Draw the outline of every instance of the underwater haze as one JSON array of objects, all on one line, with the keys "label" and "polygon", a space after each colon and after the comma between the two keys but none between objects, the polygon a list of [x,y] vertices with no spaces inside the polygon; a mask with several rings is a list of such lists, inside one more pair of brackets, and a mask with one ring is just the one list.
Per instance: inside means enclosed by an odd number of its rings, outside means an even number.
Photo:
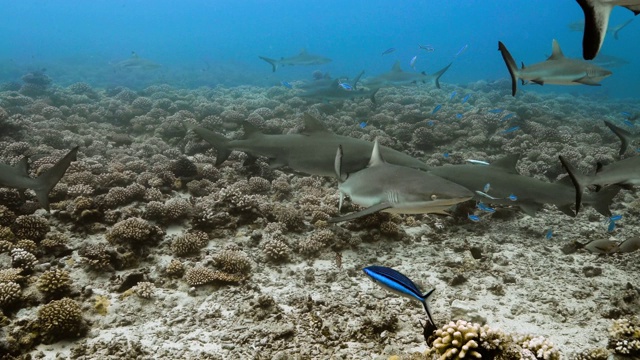
[{"label": "underwater haze", "polygon": [[[27,72],[44,68],[56,84],[65,85],[80,81],[102,87],[123,85],[138,89],[159,82],[185,87],[224,85],[275,85],[280,82],[309,78],[312,71],[318,69],[336,76],[354,76],[363,69],[368,77],[389,70],[396,59],[407,72],[412,57],[416,56],[415,71],[433,72],[449,63],[463,46],[468,45],[468,49],[458,56],[442,82],[460,84],[482,80],[506,79],[509,75],[497,49],[497,42],[501,41],[509,48],[517,63],[531,64],[544,60],[551,53],[551,40],[557,38],[566,56],[580,58],[582,32],[571,31],[568,25],[583,19],[582,9],[572,0],[504,1],[484,1],[464,0],[429,2],[367,1],[191,1],[24,1],[4,2],[0,20],[0,81],[16,81]],[[614,75],[602,81],[602,87],[569,87],[547,86],[526,90],[581,93],[620,98],[637,97],[640,92],[640,71],[637,71],[640,39],[640,21],[634,21],[620,32],[618,41],[608,35],[602,50],[604,54],[624,59],[629,63],[613,69]],[[258,56],[277,58],[296,55],[303,48],[332,59],[332,63],[311,67],[281,68],[275,74]],[[113,66],[127,59],[132,52],[163,66],[155,71],[131,74]],[[616,6],[609,24],[616,25],[634,16],[630,11]],[[434,52],[419,50],[418,44],[432,45]],[[381,57],[382,51],[395,47],[395,52]]]}]

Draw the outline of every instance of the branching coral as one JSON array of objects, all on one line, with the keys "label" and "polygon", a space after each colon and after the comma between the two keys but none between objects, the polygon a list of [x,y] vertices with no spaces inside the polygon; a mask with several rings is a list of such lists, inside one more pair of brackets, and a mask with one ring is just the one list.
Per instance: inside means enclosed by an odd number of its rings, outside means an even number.
[{"label": "branching coral", "polygon": [[71,282],[70,274],[66,271],[61,269],[53,269],[43,273],[38,280],[37,287],[40,291],[48,297],[55,297],[63,295],[70,290]]},{"label": "branching coral", "polygon": [[108,241],[113,244],[123,245],[127,245],[135,249],[150,245],[157,243],[164,234],[164,231],[157,226],[151,224],[143,219],[137,218],[130,218],[117,223],[111,228],[107,232],[105,236]]},{"label": "branching coral", "polygon": [[234,283],[242,281],[245,277],[241,275],[230,274],[219,271],[217,271],[202,267],[195,267],[187,270],[184,276],[184,279],[188,285],[193,286],[198,286],[207,284],[215,282]]},{"label": "branching coral", "polygon": [[60,339],[73,338],[81,336],[86,332],[87,327],[82,315],[82,311],[79,305],[71,299],[67,298],[59,300],[55,300],[39,308],[37,321],[42,333],[44,343],[50,343]]},{"label": "branching coral", "polygon": [[636,356],[640,355],[640,319],[636,317],[624,318],[613,321],[613,324],[609,330],[609,339],[608,348],[613,350],[617,354],[628,356]]},{"label": "branching coral", "polygon": [[463,320],[459,320],[447,324],[435,332],[436,337],[433,343],[432,350],[436,352],[440,360],[452,359],[477,358],[490,358],[495,351],[499,350],[502,344],[502,333],[485,326],[475,323],[468,322]]}]

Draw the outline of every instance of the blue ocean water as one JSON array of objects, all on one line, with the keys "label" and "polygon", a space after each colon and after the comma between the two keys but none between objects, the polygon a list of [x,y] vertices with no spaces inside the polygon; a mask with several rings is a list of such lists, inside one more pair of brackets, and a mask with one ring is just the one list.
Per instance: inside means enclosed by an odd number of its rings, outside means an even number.
[{"label": "blue ocean water", "polygon": [[[120,1],[105,0],[89,1],[71,0],[59,1],[23,0],[4,3],[0,15],[0,81],[18,80],[26,72],[44,68],[56,84],[65,85],[81,80],[97,87],[122,85],[139,88],[155,83],[166,83],[179,87],[214,86],[218,84],[275,86],[281,82],[310,78],[312,71],[318,69],[336,75],[354,76],[363,69],[370,76],[387,71],[397,59],[406,71],[410,71],[409,62],[416,55],[416,71],[434,72],[449,63],[463,46],[468,45],[468,49],[455,59],[454,65],[442,79],[444,83],[463,84],[480,80],[506,79],[509,75],[496,47],[499,40],[506,44],[518,63],[530,64],[544,60],[550,52],[552,39],[558,39],[566,56],[580,58],[582,33],[570,30],[567,24],[584,19],[576,1],[541,0],[508,2],[504,1],[459,0],[432,2],[363,1],[266,1],[258,0],[236,1]],[[576,86],[572,87],[547,86],[526,88],[531,91],[591,94],[616,98],[637,98],[640,94],[640,73],[637,69],[640,53],[636,45],[640,43],[640,20],[636,20],[620,32],[620,40],[607,36],[602,53],[626,59],[629,64],[613,69],[614,75],[604,80],[601,87]],[[277,58],[294,55],[302,49],[334,59],[330,64],[309,67],[283,68],[274,73],[258,56]],[[114,64],[127,59],[133,51],[139,56],[162,65],[158,70],[132,73],[115,68]],[[609,22],[614,26],[634,16],[630,11],[616,6]],[[428,44],[434,47],[433,53],[420,50],[417,44]],[[390,47],[397,48],[395,52],[381,57],[382,52]]]}]

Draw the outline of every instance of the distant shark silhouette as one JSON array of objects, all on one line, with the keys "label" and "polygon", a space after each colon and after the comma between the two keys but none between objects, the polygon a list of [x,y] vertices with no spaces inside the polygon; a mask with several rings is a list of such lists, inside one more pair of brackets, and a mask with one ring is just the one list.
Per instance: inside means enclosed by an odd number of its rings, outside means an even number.
[{"label": "distant shark silhouette", "polygon": [[324,80],[318,81],[315,87],[307,87],[306,91],[298,95],[299,96],[305,98],[312,98],[322,100],[345,100],[357,98],[368,98],[375,104],[377,103],[375,97],[376,94],[380,88],[358,89],[357,85],[365,71],[361,71],[353,80],[352,83],[348,84],[343,83],[340,79],[334,79],[330,81]]},{"label": "distant shark silhouette", "polygon": [[527,80],[540,85],[548,84],[565,85],[582,85],[600,86],[599,82],[613,73],[609,70],[605,69],[580,59],[572,59],[565,57],[557,41],[554,39],[552,43],[552,54],[547,60],[525,67],[523,62],[522,68],[518,69],[515,61],[503,43],[499,41],[499,50],[508,69],[512,80],[512,95],[515,96],[517,89],[517,80],[521,78],[523,85]]},{"label": "distant shark silhouette", "polygon": [[130,58],[113,64],[114,67],[122,69],[141,70],[152,70],[161,67],[161,65],[152,61],[147,59],[141,58],[136,54],[133,50]]},{"label": "distant shark silhouette", "polygon": [[595,58],[599,51],[604,41],[608,29],[608,25],[611,12],[614,6],[622,6],[632,11],[637,16],[640,12],[640,0],[576,0],[583,10],[585,18],[585,22],[583,40],[583,58],[586,60],[591,60]]},{"label": "distant shark silhouette", "polygon": [[266,57],[260,56],[258,57],[272,65],[272,71],[275,72],[279,67],[288,66],[302,66],[319,65],[328,63],[332,61],[332,60],[326,57],[318,55],[311,54],[306,51],[306,49],[302,49],[299,54],[287,58],[283,57],[279,59],[274,59]]},{"label": "distant shark silhouette", "polygon": [[430,82],[438,88],[440,88],[439,79],[449,68],[452,64],[451,62],[446,66],[433,74],[430,75],[423,71],[419,73],[411,72],[405,72],[401,69],[400,62],[396,61],[389,72],[377,76],[362,82],[369,87],[376,87],[378,88],[388,86],[399,86],[418,83],[419,82],[425,83]]}]

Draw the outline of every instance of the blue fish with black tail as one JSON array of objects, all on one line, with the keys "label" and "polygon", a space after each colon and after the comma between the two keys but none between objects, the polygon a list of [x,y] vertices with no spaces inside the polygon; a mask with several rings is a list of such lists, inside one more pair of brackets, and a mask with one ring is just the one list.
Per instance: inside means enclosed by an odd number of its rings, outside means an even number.
[{"label": "blue fish with black tail", "polygon": [[414,282],[399,272],[391,268],[380,266],[370,266],[363,269],[366,275],[370,277],[373,281],[388,290],[400,295],[418,300],[422,303],[430,322],[435,326],[428,304],[428,298],[435,290],[434,288],[423,295]]}]

